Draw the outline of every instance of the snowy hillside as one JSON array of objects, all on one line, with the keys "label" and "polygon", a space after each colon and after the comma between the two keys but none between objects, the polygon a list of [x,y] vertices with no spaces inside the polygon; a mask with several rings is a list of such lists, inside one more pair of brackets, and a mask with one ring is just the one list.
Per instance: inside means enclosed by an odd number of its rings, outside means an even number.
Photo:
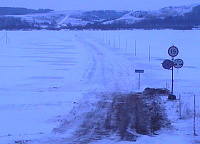
[{"label": "snowy hillside", "polygon": [[42,26],[43,27],[59,28],[60,27],[67,27],[69,28],[75,26],[84,26],[88,24],[114,24],[118,23],[131,24],[144,20],[155,19],[163,19],[172,16],[172,17],[181,16],[192,11],[194,7],[198,6],[198,4],[194,4],[194,5],[175,7],[166,7],[156,11],[113,11],[115,10],[97,11],[55,11],[47,13],[36,14],[18,15],[6,15],[9,16],[16,17],[21,18],[21,19],[31,23],[36,23]]},{"label": "snowy hillside", "polygon": [[192,11],[193,7],[198,6],[198,4],[195,4],[187,6],[175,7],[166,7],[161,9],[157,11],[152,11],[147,14],[158,17],[174,16],[184,15],[182,14],[184,14]]}]

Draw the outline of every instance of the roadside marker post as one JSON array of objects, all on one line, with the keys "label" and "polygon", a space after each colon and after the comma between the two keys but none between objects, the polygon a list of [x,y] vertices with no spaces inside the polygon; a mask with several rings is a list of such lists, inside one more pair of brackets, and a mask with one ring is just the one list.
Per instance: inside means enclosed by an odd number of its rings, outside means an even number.
[{"label": "roadside marker post", "polygon": [[120,49],[121,38],[119,35],[119,47]]},{"label": "roadside marker post", "polygon": [[8,37],[8,33],[6,31],[6,33],[0,40],[0,41],[4,39],[5,37],[5,42],[6,44],[10,44],[10,41]]},{"label": "roadside marker post", "polygon": [[136,57],[136,49],[137,45],[136,44],[137,44],[135,39],[135,55]]},{"label": "roadside marker post", "polygon": [[140,74],[145,72],[143,71],[145,70],[135,70],[135,73],[138,73],[139,75],[138,88],[139,90],[140,88]]},{"label": "roadside marker post", "polygon": [[128,41],[126,36],[126,53],[128,50]]},{"label": "roadside marker post", "polygon": [[194,93],[194,113],[193,126],[193,132],[194,136],[198,136],[196,133],[196,95]]},{"label": "roadside marker post", "polygon": [[151,60],[151,47],[149,45],[149,63]]}]

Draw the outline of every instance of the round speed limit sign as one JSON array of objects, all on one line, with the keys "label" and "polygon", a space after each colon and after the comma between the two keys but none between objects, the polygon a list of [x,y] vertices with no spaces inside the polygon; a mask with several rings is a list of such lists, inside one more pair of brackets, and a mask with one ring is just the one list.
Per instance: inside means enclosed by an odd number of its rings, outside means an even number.
[{"label": "round speed limit sign", "polygon": [[178,55],[179,51],[177,47],[173,46],[168,49],[168,54],[172,57],[176,57]]}]

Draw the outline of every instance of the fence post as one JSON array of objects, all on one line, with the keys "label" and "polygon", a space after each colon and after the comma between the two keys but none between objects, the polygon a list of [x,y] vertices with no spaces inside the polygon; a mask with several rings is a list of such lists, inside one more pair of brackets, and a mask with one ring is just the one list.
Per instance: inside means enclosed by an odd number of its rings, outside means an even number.
[{"label": "fence post", "polygon": [[182,110],[181,99],[181,95],[179,93],[179,109],[180,115],[180,119],[182,119]]},{"label": "fence post", "polygon": [[194,115],[193,128],[193,132],[194,136],[197,136],[196,131],[196,95],[194,93]]}]

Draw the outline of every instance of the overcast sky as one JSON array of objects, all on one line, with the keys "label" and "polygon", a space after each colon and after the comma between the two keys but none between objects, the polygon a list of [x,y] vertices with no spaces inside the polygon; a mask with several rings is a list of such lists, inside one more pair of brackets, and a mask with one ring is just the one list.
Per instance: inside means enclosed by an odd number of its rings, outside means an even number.
[{"label": "overcast sky", "polygon": [[153,10],[161,8],[167,6],[175,6],[192,4],[196,3],[200,3],[200,1],[198,0],[0,0],[0,7],[22,7],[38,9],[41,8],[50,8],[56,10],[109,10],[107,9],[114,10]]}]

